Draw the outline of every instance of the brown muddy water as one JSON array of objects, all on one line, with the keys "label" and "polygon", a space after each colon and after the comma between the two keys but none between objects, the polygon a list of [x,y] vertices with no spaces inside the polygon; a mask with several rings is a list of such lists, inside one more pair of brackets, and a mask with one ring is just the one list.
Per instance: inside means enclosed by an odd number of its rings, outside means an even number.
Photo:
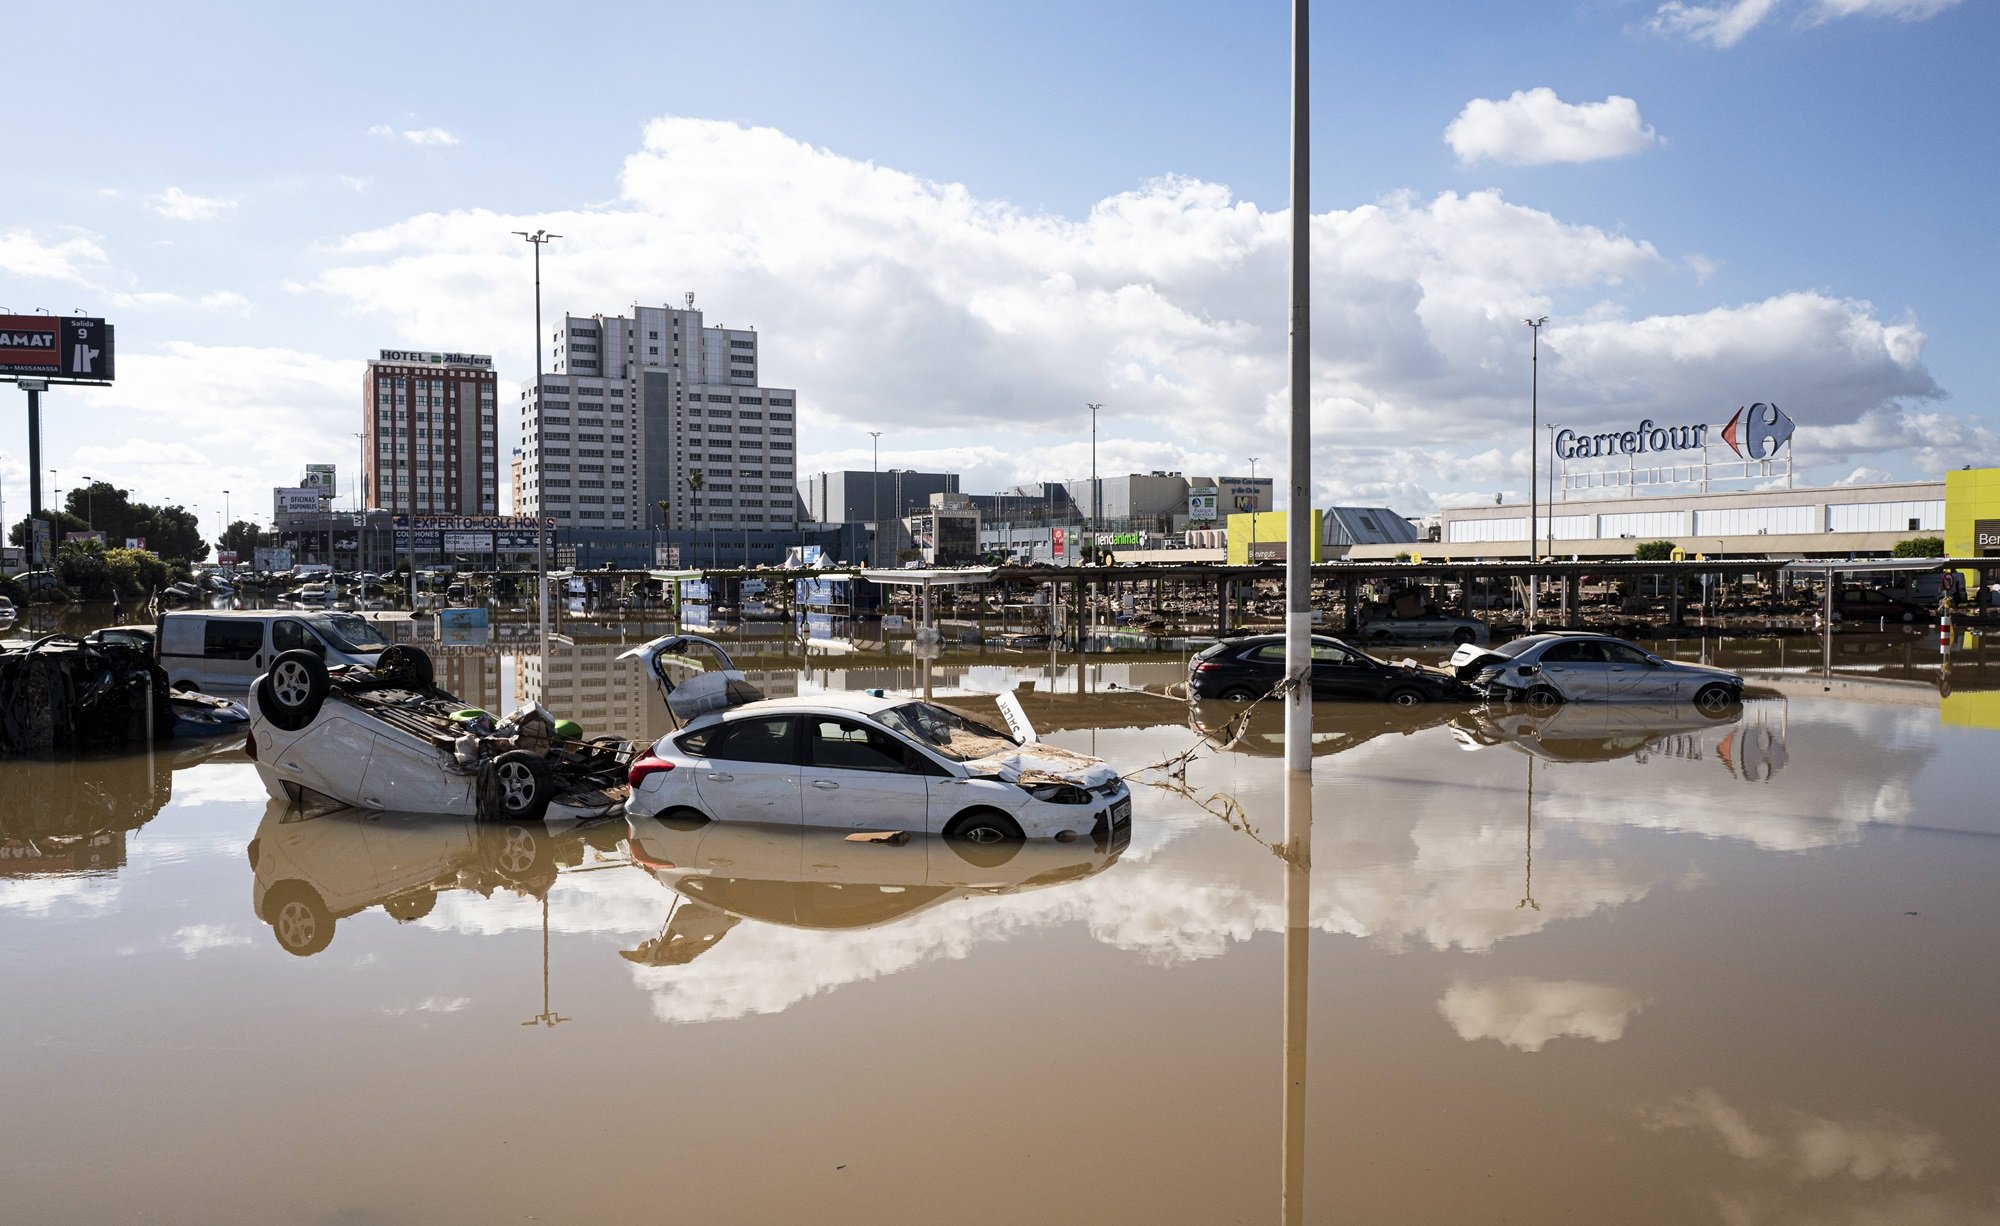
[{"label": "brown muddy water", "polygon": [[[990,695],[1017,682],[1047,739],[1135,771],[1198,746],[1181,779],[1139,771],[1130,847],[1030,845],[1004,866],[973,866],[936,840],[869,846],[800,830],[715,825],[634,844],[623,821],[583,828],[484,826],[420,815],[299,815],[267,801],[252,766],[230,747],[65,764],[0,763],[0,1041],[13,1056],[0,1095],[0,1217],[9,1222],[1196,1222],[1960,1223],[2000,1221],[2000,943],[2000,696],[1892,685],[1770,691],[1720,721],[1670,707],[1574,707],[1549,715],[1321,706],[1316,719],[1309,864],[1280,859],[1285,797],[1275,711],[1226,746],[1197,730],[1219,716],[1151,695],[1181,664],[951,663],[820,668],[758,676],[775,693],[891,685],[990,712]],[[533,696],[599,730],[657,734],[657,699],[590,647],[547,660],[510,656],[448,662],[439,679],[483,704]],[[310,899],[311,925],[284,931],[258,917],[269,898]]]}]

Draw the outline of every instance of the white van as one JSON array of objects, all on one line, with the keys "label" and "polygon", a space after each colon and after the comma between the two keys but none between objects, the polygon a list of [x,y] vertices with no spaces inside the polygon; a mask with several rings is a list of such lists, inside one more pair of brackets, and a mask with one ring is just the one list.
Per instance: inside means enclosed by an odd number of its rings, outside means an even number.
[{"label": "white van", "polygon": [[266,610],[233,611],[171,610],[162,615],[158,629],[158,662],[173,687],[213,693],[245,692],[281,652],[301,647],[318,653],[330,667],[372,664],[377,654],[391,643],[373,623],[353,613],[312,611]]}]

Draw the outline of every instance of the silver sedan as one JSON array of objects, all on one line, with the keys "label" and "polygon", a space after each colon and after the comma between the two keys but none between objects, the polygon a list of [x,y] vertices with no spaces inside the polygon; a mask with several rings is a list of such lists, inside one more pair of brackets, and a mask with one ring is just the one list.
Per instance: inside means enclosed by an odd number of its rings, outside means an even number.
[{"label": "silver sedan", "polygon": [[1462,645],[1450,662],[1457,675],[1491,700],[1518,701],[1544,707],[1572,701],[1688,702],[1705,715],[1723,716],[1741,702],[1744,680],[1740,675],[1716,668],[1667,660],[1629,642],[1606,635],[1566,633],[1529,635],[1490,649]]}]

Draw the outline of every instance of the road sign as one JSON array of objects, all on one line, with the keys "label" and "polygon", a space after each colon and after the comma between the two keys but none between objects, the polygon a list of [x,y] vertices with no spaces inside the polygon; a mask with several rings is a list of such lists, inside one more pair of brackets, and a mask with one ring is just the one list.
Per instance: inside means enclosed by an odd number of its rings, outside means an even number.
[{"label": "road sign", "polygon": [[0,375],[38,376],[57,379],[109,383],[113,378],[113,328],[100,318],[76,316],[31,315],[0,315]]}]

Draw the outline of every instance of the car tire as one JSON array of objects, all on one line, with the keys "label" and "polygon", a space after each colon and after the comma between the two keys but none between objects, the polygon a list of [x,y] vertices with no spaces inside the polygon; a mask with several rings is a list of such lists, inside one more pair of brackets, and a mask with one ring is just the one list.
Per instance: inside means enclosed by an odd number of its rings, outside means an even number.
[{"label": "car tire", "polygon": [[1707,718],[1716,719],[1726,717],[1740,702],[1740,694],[1728,686],[1718,683],[1713,683],[1700,688],[1693,697],[1693,704],[1698,712]]},{"label": "car tire", "polygon": [[1392,705],[1404,707],[1413,707],[1425,704],[1429,699],[1422,691],[1411,687],[1402,687],[1391,691],[1385,696],[1385,700]]},{"label": "car tire", "polygon": [[1551,711],[1563,704],[1565,700],[1559,691],[1545,685],[1529,688],[1524,697],[1525,704],[1536,711]]},{"label": "car tire", "polygon": [[324,661],[314,652],[302,648],[279,653],[268,672],[257,682],[257,698],[260,709],[268,721],[281,730],[290,732],[303,729],[319,712],[329,689],[329,678]]},{"label": "car tire", "polygon": [[1901,613],[1901,621],[1907,624],[1915,621],[1915,615],[1913,611],[1906,610]]},{"label": "car tire", "polygon": [[437,895],[434,890],[425,889],[419,892],[388,900],[382,904],[384,911],[398,923],[412,922],[428,915],[436,905]]},{"label": "car tire", "polygon": [[265,896],[263,917],[270,926],[280,946],[293,955],[303,957],[318,953],[329,945],[334,933],[334,917],[317,891],[303,881],[288,880],[275,884]]},{"label": "car tire", "polygon": [[496,757],[492,763],[492,775],[497,786],[495,800],[495,816],[514,822],[536,821],[543,817],[554,794],[554,783],[547,761],[539,755],[523,750],[511,750]]},{"label": "car tire", "polygon": [[1219,697],[1225,700],[1243,702],[1253,701],[1262,696],[1259,692],[1248,687],[1239,685],[1230,687],[1222,691]]},{"label": "car tire", "polygon": [[1007,815],[991,809],[974,809],[958,816],[947,825],[944,835],[947,842],[962,860],[977,867],[990,868],[1002,866],[1015,858],[1025,840],[1020,827]]},{"label": "car tire", "polygon": [[665,827],[679,831],[690,831],[695,830],[708,823],[710,819],[699,811],[690,807],[682,806],[666,810],[655,819]]},{"label": "car tire", "polygon": [[1452,641],[1458,645],[1464,645],[1476,642],[1477,634],[1469,628],[1461,627],[1452,634]]},{"label": "car tire", "polygon": [[378,656],[373,671],[379,676],[409,689],[427,690],[433,687],[435,679],[434,664],[428,654],[421,649],[407,644],[396,644],[384,649]]},{"label": "car tire", "polygon": [[1832,613],[1830,619],[1832,623],[1841,623],[1843,615],[1837,610]]}]

